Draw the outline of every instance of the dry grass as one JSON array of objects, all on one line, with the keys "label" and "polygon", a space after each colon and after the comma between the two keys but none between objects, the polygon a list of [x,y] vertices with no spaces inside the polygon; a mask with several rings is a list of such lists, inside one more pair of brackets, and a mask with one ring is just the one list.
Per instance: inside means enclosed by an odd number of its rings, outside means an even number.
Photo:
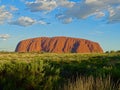
[{"label": "dry grass", "polygon": [[108,77],[103,79],[102,77],[101,77],[94,79],[94,77],[92,76],[88,77],[81,77],[77,78],[75,82],[74,83],[72,79],[72,83],[71,81],[68,81],[68,83],[63,85],[62,89],[61,87],[60,90],[120,90],[120,83],[114,84],[113,83],[111,80],[110,76],[108,76]]}]

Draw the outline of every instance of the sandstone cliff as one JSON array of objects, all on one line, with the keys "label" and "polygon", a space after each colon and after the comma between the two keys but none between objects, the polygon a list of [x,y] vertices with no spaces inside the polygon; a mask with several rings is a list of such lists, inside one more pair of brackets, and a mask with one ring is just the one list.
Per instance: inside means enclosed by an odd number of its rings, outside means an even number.
[{"label": "sandstone cliff", "polygon": [[99,44],[95,42],[83,39],[76,38],[66,37],[51,37],[53,38],[45,37],[39,37],[41,38],[36,38],[24,40],[19,42],[17,46],[15,51],[18,52],[43,52],[41,51],[45,52],[60,53],[71,53],[69,52],[76,53],[102,53],[103,51]]}]

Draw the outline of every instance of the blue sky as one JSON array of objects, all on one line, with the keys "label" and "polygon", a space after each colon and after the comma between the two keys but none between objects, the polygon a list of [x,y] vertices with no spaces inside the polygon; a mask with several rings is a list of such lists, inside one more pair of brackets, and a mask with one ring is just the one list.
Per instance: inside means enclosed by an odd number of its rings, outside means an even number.
[{"label": "blue sky", "polygon": [[104,51],[111,50],[120,50],[120,0],[0,0],[0,51],[4,50],[7,51],[14,51],[16,46],[18,42],[24,39],[37,37],[48,36],[46,37],[62,36],[66,36],[73,37],[82,38],[94,41],[100,43],[100,44]]}]

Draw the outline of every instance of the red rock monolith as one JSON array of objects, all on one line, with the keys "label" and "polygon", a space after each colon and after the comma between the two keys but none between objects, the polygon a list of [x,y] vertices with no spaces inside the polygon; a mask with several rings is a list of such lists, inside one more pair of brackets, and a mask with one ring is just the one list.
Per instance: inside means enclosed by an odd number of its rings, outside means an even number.
[{"label": "red rock monolith", "polygon": [[103,53],[103,51],[99,44],[96,42],[95,42],[88,40],[78,38],[66,37],[60,36],[58,37],[46,37],[34,38],[20,41],[17,46],[15,51],[18,52],[44,52],[59,53]]}]

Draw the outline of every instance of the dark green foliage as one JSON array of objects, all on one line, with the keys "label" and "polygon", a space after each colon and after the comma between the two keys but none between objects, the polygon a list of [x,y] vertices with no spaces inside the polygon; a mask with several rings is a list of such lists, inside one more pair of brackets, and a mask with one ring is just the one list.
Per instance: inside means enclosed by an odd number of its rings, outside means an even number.
[{"label": "dark green foliage", "polygon": [[115,51],[118,53],[120,53],[120,50],[117,50],[119,51]]},{"label": "dark green foliage", "polygon": [[104,52],[107,53],[109,53],[109,51]]},{"label": "dark green foliage", "polygon": [[120,50],[115,51],[113,50],[109,51],[104,52],[106,53],[120,53]]},{"label": "dark green foliage", "polygon": [[28,63],[22,63],[14,62],[6,63],[2,66],[0,70],[1,70],[0,73],[0,87],[4,90],[9,90],[7,89],[14,90],[44,90],[42,89],[48,90],[49,87],[49,90],[52,90],[55,83],[59,77],[59,69],[55,68],[50,66],[48,62],[44,62],[43,60],[35,60],[35,61]]}]

